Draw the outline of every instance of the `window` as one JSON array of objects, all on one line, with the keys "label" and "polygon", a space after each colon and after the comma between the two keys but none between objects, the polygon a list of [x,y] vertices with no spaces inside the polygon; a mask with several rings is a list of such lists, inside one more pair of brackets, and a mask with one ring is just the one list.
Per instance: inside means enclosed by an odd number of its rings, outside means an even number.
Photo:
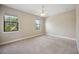
[{"label": "window", "polygon": [[4,32],[9,32],[14,31],[18,31],[18,18],[16,16],[12,16],[6,15],[4,17]]},{"label": "window", "polygon": [[40,30],[40,17],[36,17],[35,23],[36,25],[36,30]]}]

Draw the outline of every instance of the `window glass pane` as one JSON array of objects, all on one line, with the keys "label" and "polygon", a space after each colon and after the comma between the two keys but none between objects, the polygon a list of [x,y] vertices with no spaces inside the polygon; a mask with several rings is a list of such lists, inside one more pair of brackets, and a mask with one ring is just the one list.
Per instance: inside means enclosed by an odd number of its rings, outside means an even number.
[{"label": "window glass pane", "polygon": [[11,16],[10,17],[11,20],[9,21],[16,22],[17,22],[17,17]]},{"label": "window glass pane", "polygon": [[36,24],[40,24],[40,20],[36,20]]},{"label": "window glass pane", "polygon": [[36,26],[36,30],[40,30],[40,20],[41,18],[37,16],[35,22]]},{"label": "window glass pane", "polygon": [[36,30],[40,30],[40,25],[36,25]]},{"label": "window glass pane", "polygon": [[10,16],[6,15],[4,17],[4,32],[17,31],[18,31],[18,18],[14,16]]},{"label": "window glass pane", "polygon": [[10,17],[6,15],[7,16],[3,16],[5,17],[5,21],[10,21]]}]

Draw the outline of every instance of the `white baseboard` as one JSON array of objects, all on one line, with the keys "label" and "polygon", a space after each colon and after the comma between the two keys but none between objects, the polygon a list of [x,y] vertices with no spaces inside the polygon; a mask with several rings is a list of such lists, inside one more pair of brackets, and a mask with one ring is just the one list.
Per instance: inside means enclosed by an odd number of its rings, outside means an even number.
[{"label": "white baseboard", "polygon": [[5,42],[0,43],[0,45],[4,45],[7,44],[18,41],[30,38],[35,37],[40,35],[44,35],[42,34],[37,34],[39,35],[28,36],[30,37],[25,37],[13,40]]},{"label": "white baseboard", "polygon": [[57,35],[49,34],[45,34],[47,35],[56,37],[68,39],[72,40],[76,40],[76,38],[72,38],[64,36]]}]

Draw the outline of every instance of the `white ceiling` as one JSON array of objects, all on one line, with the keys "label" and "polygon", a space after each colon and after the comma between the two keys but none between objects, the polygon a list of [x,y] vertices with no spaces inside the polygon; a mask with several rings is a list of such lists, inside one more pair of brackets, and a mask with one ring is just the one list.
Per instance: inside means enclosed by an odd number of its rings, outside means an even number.
[{"label": "white ceiling", "polygon": [[[56,15],[57,14],[69,11],[75,9],[75,5],[69,4],[44,4],[45,8],[45,12],[47,15],[48,16]],[[5,4],[5,6],[6,6],[20,10],[24,12],[27,12],[35,15],[39,15],[40,16],[42,8],[42,4]]]}]

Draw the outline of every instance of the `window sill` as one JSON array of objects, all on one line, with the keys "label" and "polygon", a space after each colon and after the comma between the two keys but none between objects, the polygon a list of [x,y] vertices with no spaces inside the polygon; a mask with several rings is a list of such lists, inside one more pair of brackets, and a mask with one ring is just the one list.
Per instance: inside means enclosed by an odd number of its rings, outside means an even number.
[{"label": "window sill", "polygon": [[3,31],[2,33],[16,33],[20,31],[16,31],[6,32]]}]

